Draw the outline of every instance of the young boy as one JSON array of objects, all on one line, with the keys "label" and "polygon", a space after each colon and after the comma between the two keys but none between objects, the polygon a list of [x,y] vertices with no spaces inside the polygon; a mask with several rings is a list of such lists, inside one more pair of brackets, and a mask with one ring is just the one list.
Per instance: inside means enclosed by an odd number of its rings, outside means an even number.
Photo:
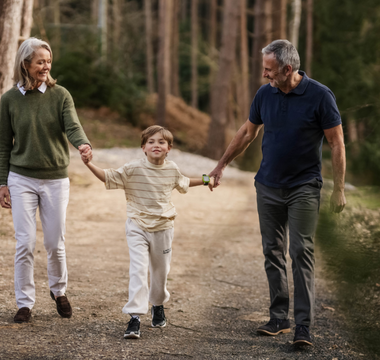
[{"label": "young boy", "polygon": [[[165,160],[173,145],[173,136],[170,131],[160,126],[155,125],[148,128],[141,133],[141,147],[147,158],[133,161],[116,170],[112,169],[104,170],[82,159],[88,167],[100,180],[104,182],[107,189],[124,189],[127,202],[127,212],[126,233],[130,256],[130,263],[129,300],[122,311],[131,316],[124,338],[140,338],[140,320],[139,315],[146,314],[149,308],[149,300],[153,305],[151,309],[152,317],[152,327],[166,327],[166,321],[163,304],[169,300],[170,295],[166,288],[167,278],[170,269],[171,251],[174,228],[174,219],[177,214],[174,205],[170,202],[172,190],[176,189],[183,194],[188,191],[189,186],[208,185],[211,191],[214,184],[214,179],[204,175],[198,179],[190,179],[182,175],[174,162]],[[148,267],[151,275],[150,290],[148,286]]]}]

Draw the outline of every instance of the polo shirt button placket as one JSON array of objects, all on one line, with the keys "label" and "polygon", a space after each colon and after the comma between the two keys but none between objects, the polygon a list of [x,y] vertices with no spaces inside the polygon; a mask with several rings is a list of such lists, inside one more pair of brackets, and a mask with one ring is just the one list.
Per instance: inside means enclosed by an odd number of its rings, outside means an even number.
[{"label": "polo shirt button placket", "polygon": [[287,102],[285,96],[282,102],[281,107],[282,112],[286,112],[287,106]]}]

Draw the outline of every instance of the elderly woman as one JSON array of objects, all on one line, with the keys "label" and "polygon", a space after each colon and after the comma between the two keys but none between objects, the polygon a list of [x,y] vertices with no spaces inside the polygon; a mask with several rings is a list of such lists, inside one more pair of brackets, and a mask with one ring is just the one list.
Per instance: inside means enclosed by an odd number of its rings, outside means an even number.
[{"label": "elderly woman", "polygon": [[73,312],[66,296],[67,274],[65,247],[64,241],[66,210],[69,198],[69,181],[68,176],[69,154],[68,139],[73,146],[79,149],[84,158],[91,159],[92,155],[91,146],[79,122],[71,95],[65,88],[57,85],[50,74],[52,63],[52,52],[50,46],[45,42],[35,38],[29,38],[21,44],[17,54],[14,70],[14,78],[15,86],[1,97],[0,114],[0,203],[3,208],[8,209],[12,208],[12,213],[16,239],[15,276],[14,280],[16,301],[19,309],[14,318],[15,323],[29,322],[35,301],[35,289],[33,269],[34,265],[34,258],[33,254],[36,242],[36,210],[39,208],[48,260],[47,271],[51,298],[55,301],[59,315],[69,319]]}]

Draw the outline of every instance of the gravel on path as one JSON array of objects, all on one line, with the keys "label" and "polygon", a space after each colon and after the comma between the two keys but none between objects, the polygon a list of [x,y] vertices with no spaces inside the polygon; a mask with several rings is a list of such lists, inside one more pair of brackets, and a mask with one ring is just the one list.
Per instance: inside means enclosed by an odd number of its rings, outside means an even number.
[{"label": "gravel on path", "polygon": [[[37,299],[32,315],[32,321],[27,324],[15,324],[12,319],[16,311],[13,283],[14,234],[10,211],[1,210],[0,215],[1,265],[0,274],[0,359],[245,359],[329,359],[363,359],[367,357],[353,346],[352,339],[345,329],[345,322],[335,298],[333,283],[324,279],[323,265],[317,252],[316,293],[316,319],[312,329],[315,347],[295,349],[292,345],[293,333],[272,337],[257,336],[256,328],[268,320],[269,293],[264,267],[252,174],[227,167],[222,186],[211,193],[206,187],[191,188],[186,196],[173,191],[172,199],[179,215],[176,220],[172,264],[168,282],[171,299],[165,306],[169,325],[162,329],[151,329],[149,314],[142,317],[141,338],[137,340],[125,340],[122,335],[130,318],[120,312],[128,297],[128,269],[129,257],[124,231],[124,224],[126,219],[124,194],[120,191],[106,191],[102,185],[81,162],[77,154],[73,153],[70,169],[71,192],[67,218],[66,248],[69,273],[68,295],[75,313],[71,319],[60,319],[50,298],[46,272],[46,253],[44,249],[41,222],[37,220],[37,241],[35,253],[35,276]],[[217,162],[202,157],[172,150],[169,158],[175,161],[186,176],[198,176],[213,169]],[[99,150],[95,149],[94,163],[109,167],[118,167],[134,158],[143,155],[141,149],[119,149]],[[292,273],[289,259],[288,273]]]}]

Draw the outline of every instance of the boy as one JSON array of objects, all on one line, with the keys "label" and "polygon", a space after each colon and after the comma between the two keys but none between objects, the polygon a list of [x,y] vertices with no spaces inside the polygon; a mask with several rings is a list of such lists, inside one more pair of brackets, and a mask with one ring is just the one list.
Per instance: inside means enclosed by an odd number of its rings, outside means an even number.
[{"label": "boy", "polygon": [[[129,300],[122,311],[131,316],[124,338],[140,338],[140,315],[147,313],[149,300],[153,305],[151,309],[152,317],[152,327],[166,327],[166,321],[163,304],[169,300],[170,295],[166,288],[167,278],[170,269],[171,253],[171,245],[173,240],[174,220],[176,213],[174,206],[170,201],[172,189],[176,189],[181,193],[186,193],[189,187],[208,184],[211,191],[215,181],[204,174],[200,179],[190,179],[182,175],[174,162],[165,160],[173,145],[173,135],[165,128],[156,125],[148,128],[141,133],[141,147],[147,158],[133,161],[116,170],[111,169],[105,170],[99,168],[84,159],[82,159],[88,167],[100,180],[104,182],[107,189],[124,189],[128,206],[127,211],[126,233],[130,256],[130,265]],[[150,290],[148,288],[148,267],[151,275]]]}]

